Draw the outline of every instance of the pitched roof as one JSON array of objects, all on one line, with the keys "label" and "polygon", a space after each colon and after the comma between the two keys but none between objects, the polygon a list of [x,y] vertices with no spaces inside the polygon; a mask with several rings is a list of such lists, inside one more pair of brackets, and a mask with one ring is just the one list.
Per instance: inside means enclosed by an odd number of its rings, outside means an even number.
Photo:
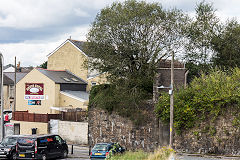
[{"label": "pitched roof", "polygon": [[3,70],[5,70],[11,67],[15,67],[14,66],[13,64],[10,64],[3,66]]},{"label": "pitched roof", "polygon": [[81,53],[87,57],[89,56],[84,52],[84,44],[87,42],[81,41],[76,40],[68,39],[65,41],[58,47],[52,52],[47,55],[47,57],[49,57],[53,54],[68,42],[78,49]]},{"label": "pitched roof", "polygon": [[3,79],[3,84],[6,85],[14,85],[14,81],[8,77],[4,74]]},{"label": "pitched roof", "polygon": [[76,99],[83,101],[88,101],[89,99],[89,93],[88,93],[84,91],[74,91],[66,90],[59,92],[65,95],[73,98]]},{"label": "pitched roof", "polygon": [[[27,75],[27,73],[17,72],[16,75],[16,81],[17,83],[23,78]],[[14,82],[15,80],[15,73],[13,72],[4,72],[4,76],[5,75],[9,78]]]},{"label": "pitched roof", "polygon": [[[11,64],[9,64],[3,67],[3,72],[15,72],[15,66]],[[27,73],[31,71],[33,68],[34,67],[29,66],[31,67],[17,67],[17,72],[23,72]]]},{"label": "pitched roof", "polygon": [[84,51],[82,52],[87,51],[84,49],[84,45],[87,43],[83,41],[74,40],[70,39],[68,40],[70,41],[77,47],[82,51]]},{"label": "pitched roof", "polygon": [[61,84],[65,83],[72,84],[83,84],[87,85],[87,82],[86,82],[79,77],[76,76],[70,72],[65,70],[50,70],[39,68],[35,68],[39,71],[46,76],[52,80],[56,83]]}]

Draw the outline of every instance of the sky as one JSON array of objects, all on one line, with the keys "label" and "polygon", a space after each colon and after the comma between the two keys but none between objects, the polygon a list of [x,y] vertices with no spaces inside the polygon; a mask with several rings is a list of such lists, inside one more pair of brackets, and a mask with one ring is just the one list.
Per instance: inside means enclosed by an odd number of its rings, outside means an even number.
[{"label": "sky", "polygon": [[[17,62],[21,62],[21,66],[31,66],[35,67],[47,60],[46,56],[63,43],[66,39],[70,38],[77,40],[86,40],[86,36],[97,14],[102,9],[107,6],[109,6],[116,0],[0,0],[0,51],[4,57],[4,64],[14,64],[14,57],[17,56]],[[240,0],[204,0],[207,2],[212,3],[216,11],[217,16],[223,21],[234,18],[238,19],[240,16],[240,12],[239,8],[240,4]],[[196,4],[202,0],[144,0],[147,2],[158,2],[162,4],[163,8],[178,8],[192,15],[193,15]],[[125,0],[118,0],[118,2],[122,2]]]}]

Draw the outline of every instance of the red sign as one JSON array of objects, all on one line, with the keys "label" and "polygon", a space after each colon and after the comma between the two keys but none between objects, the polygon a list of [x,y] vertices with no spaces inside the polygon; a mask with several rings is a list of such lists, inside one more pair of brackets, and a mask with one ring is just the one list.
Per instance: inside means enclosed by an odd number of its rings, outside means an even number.
[{"label": "red sign", "polygon": [[25,86],[25,95],[44,95],[44,84],[42,83],[26,83]]}]

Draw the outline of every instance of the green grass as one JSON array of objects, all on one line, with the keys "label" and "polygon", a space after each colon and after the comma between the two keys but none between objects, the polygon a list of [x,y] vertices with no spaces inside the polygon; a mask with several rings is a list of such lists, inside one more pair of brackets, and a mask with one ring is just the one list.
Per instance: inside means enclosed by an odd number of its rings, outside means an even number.
[{"label": "green grass", "polygon": [[116,155],[110,158],[112,160],[143,160],[147,159],[148,155],[148,153],[141,151],[134,152],[130,151],[127,152],[122,155]]},{"label": "green grass", "polygon": [[123,153],[125,154],[115,155],[107,159],[112,160],[168,160],[170,156],[174,154],[174,150],[169,148],[163,147],[158,149],[153,153],[149,153],[141,151],[141,150],[136,152],[130,151]]}]

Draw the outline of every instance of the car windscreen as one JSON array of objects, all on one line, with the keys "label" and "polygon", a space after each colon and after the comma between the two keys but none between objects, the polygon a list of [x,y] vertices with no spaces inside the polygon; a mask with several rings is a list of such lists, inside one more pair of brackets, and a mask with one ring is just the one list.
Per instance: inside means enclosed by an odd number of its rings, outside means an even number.
[{"label": "car windscreen", "polygon": [[108,145],[106,144],[96,144],[93,149],[94,150],[103,151],[107,151],[108,147]]},{"label": "car windscreen", "polygon": [[34,145],[35,139],[29,138],[19,138],[18,140],[18,144],[24,146],[30,146]]},{"label": "car windscreen", "polygon": [[17,142],[17,138],[15,137],[8,137],[4,138],[1,144],[4,145],[15,145]]}]

